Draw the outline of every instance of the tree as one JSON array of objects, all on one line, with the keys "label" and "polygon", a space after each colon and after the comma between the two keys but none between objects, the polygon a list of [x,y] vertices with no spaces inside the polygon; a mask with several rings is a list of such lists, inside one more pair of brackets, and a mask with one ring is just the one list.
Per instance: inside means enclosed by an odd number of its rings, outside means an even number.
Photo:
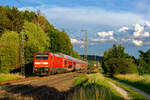
[{"label": "tree", "polygon": [[0,72],[7,73],[14,69],[19,68],[20,66],[19,59],[20,55],[19,57],[20,47],[19,49],[20,43],[19,34],[16,32],[11,31],[8,31],[4,32],[4,33],[0,39],[0,62],[1,62],[0,65]]},{"label": "tree", "polygon": [[51,42],[50,41],[51,45],[50,50],[53,52],[59,52],[69,55],[71,55],[73,50],[72,48],[73,48],[69,37],[66,32],[62,31],[61,32],[57,30],[53,31],[55,32],[49,32],[48,34],[50,38]]},{"label": "tree", "polygon": [[36,15],[33,19],[32,22],[36,24],[39,24],[44,31],[44,32],[48,32],[51,28],[52,27],[53,29],[53,27],[44,16],[43,17],[40,11],[41,10],[37,10],[37,14]]},{"label": "tree", "polygon": [[24,29],[25,41],[26,39],[25,44],[25,53],[26,63],[31,63],[33,61],[34,57],[33,57],[35,52],[42,52],[46,51],[47,53],[49,46],[50,48],[50,41],[47,35],[42,29],[40,26],[33,23],[29,22],[26,21],[24,25]]},{"label": "tree", "polygon": [[138,60],[137,59],[137,63],[139,74],[146,74],[150,73],[150,48],[148,51],[144,52],[141,50],[139,50],[140,56]]},{"label": "tree", "polygon": [[79,53],[73,50],[72,51],[71,56],[76,58],[81,59],[80,55],[78,54]]},{"label": "tree", "polygon": [[22,16],[22,17],[25,21],[32,22],[35,17],[37,17],[36,13],[32,11],[24,10],[26,11],[20,11]]},{"label": "tree", "polygon": [[23,20],[20,12],[17,8],[13,7],[11,8],[13,9],[9,8],[9,6],[4,7],[0,6],[0,33],[2,34],[5,30],[14,31],[21,32],[23,26],[24,20]]},{"label": "tree", "polygon": [[103,60],[106,60],[112,58],[128,58],[129,57],[127,53],[126,54],[124,48],[121,44],[117,47],[114,43],[113,47],[104,52],[104,55]]},{"label": "tree", "polygon": [[133,63],[134,61],[135,60],[131,58],[133,57],[131,57],[125,52],[124,47],[120,44],[119,46],[113,45],[113,47],[104,52],[104,54],[102,62],[102,68],[103,68],[105,73],[110,75],[112,76],[114,74],[122,74],[131,73],[135,72],[136,74],[137,70],[135,64]]}]

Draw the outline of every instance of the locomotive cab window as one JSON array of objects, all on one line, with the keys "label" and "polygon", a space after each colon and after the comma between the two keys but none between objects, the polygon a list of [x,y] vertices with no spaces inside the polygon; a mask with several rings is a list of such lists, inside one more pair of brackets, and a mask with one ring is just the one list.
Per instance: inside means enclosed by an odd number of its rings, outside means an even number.
[{"label": "locomotive cab window", "polygon": [[44,60],[48,59],[48,55],[36,55],[36,59],[39,60],[43,59]]}]

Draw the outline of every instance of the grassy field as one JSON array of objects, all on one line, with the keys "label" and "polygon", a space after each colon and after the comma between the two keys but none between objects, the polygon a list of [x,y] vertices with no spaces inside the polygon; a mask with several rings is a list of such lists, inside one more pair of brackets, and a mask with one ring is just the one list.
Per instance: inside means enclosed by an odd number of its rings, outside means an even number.
[{"label": "grassy field", "polygon": [[112,79],[109,78],[105,78],[109,81],[110,81],[123,89],[127,91],[128,91],[129,96],[132,97],[132,100],[147,100],[147,98],[140,94],[140,93],[133,90],[123,85]]},{"label": "grassy field", "polygon": [[124,75],[117,75],[116,74],[115,79],[121,82],[123,82],[127,84],[131,85],[139,89],[144,91],[149,94],[150,94],[150,75],[144,75],[140,76],[136,74],[128,74]]},{"label": "grassy field", "polygon": [[74,85],[78,87],[75,89],[73,93],[68,96],[67,100],[123,100],[123,98],[121,94],[116,91],[116,89],[109,85],[108,81],[104,79],[106,78],[101,74],[99,73],[92,73],[94,74],[89,74],[85,76],[86,75],[80,75],[80,78],[75,81],[74,84]]},{"label": "grassy field", "polygon": [[18,74],[6,74],[0,73],[0,81],[15,80],[16,79],[23,78],[24,78],[24,77]]}]

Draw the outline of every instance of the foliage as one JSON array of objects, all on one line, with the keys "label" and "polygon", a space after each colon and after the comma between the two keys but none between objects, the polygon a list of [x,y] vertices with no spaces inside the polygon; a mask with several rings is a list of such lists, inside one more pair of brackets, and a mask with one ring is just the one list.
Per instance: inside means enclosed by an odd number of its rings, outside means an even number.
[{"label": "foliage", "polygon": [[112,58],[104,62],[105,68],[107,70],[105,70],[107,74],[120,74],[133,73],[137,73],[136,65],[132,63],[131,59],[117,58]]},{"label": "foliage", "polygon": [[123,74],[137,72],[136,65],[132,62],[134,61],[130,56],[129,57],[127,53],[125,53],[124,47],[121,45],[118,46],[118,47],[115,45],[113,45],[113,47],[109,49],[106,52],[105,50],[104,56],[102,62],[102,68],[103,68],[105,73],[112,76],[114,74],[120,74],[118,73]]},{"label": "foliage", "polygon": [[21,32],[21,30],[23,26],[24,20],[22,18],[21,14],[17,8],[13,7],[12,8],[12,9],[7,6],[6,7],[0,6],[0,33],[2,33],[6,30],[14,31]]},{"label": "foliage", "polygon": [[[3,7],[4,6],[0,6],[0,46],[3,48],[0,48],[0,71],[3,72],[9,72],[15,68],[19,68],[20,66],[20,62],[19,60],[21,56],[21,40],[20,42],[19,37],[21,38],[24,29],[24,35],[25,45],[24,50],[25,48],[25,60],[26,64],[32,63],[34,58],[33,56],[35,52],[45,52],[43,51],[50,52],[58,52],[62,53],[78,58],[80,58],[79,54],[73,50],[73,47],[71,43],[70,39],[68,35],[64,30],[60,31],[53,26],[44,16],[43,17],[41,13],[38,9],[37,13],[30,11],[26,10],[24,11],[20,11],[16,8],[14,7],[10,8],[9,6]],[[8,63],[5,62],[8,61]]]},{"label": "foliage", "polygon": [[[88,81],[85,82],[84,80],[83,83],[78,84],[79,87],[75,89],[71,95],[68,95],[68,96],[67,100],[122,100],[123,98],[121,94],[120,96],[120,92],[119,94],[114,87],[110,86],[110,85],[105,79],[103,75],[99,73],[95,73],[97,74],[91,74],[86,77],[88,77]],[[78,78],[80,79],[76,79],[78,80],[83,80],[83,77]],[[80,81],[77,83],[82,82]]]},{"label": "foliage", "polygon": [[79,53],[73,50],[72,51],[71,56],[76,58],[81,59],[80,55],[78,54]]},{"label": "foliage", "polygon": [[51,42],[50,41],[51,45],[50,50],[53,52],[59,52],[69,55],[73,54],[72,53],[72,48],[73,48],[69,37],[66,32],[62,31],[61,32],[57,30],[54,31],[56,32],[49,32],[48,34],[50,38]]},{"label": "foliage", "polygon": [[25,53],[26,63],[33,62],[33,58],[35,57],[33,57],[35,52],[42,52],[47,51],[50,46],[49,41],[50,41],[49,39],[40,26],[30,22],[25,22],[24,27],[25,35],[24,33],[25,37],[25,41],[26,39],[25,44]]},{"label": "foliage", "polygon": [[35,17],[37,16],[35,12],[26,10],[24,11],[20,11],[23,19],[26,21],[32,22]]},{"label": "foliage", "polygon": [[137,61],[138,68],[139,74],[143,75],[141,74],[146,74],[150,73],[150,48],[148,51],[144,52],[140,50],[139,53],[140,51],[140,57]]},{"label": "foliage", "polygon": [[20,56],[19,55],[20,51],[19,44],[20,46],[19,42],[20,44],[19,34],[15,32],[11,31],[8,31],[4,32],[4,33],[0,39],[0,48],[1,46],[0,51],[0,63],[1,61],[0,66],[0,72],[7,73],[14,69],[19,67],[20,66],[19,59]]}]

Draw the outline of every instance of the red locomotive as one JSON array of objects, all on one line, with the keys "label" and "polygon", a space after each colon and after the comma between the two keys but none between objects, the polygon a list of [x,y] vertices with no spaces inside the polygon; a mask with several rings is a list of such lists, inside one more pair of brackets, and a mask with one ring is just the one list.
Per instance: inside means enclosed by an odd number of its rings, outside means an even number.
[{"label": "red locomotive", "polygon": [[72,71],[81,70],[86,70],[88,67],[88,63],[86,62],[75,58],[64,54],[59,53],[43,52],[41,53],[36,53],[34,57],[34,66],[33,71],[35,74],[42,75],[47,75],[51,74],[60,73]]}]

